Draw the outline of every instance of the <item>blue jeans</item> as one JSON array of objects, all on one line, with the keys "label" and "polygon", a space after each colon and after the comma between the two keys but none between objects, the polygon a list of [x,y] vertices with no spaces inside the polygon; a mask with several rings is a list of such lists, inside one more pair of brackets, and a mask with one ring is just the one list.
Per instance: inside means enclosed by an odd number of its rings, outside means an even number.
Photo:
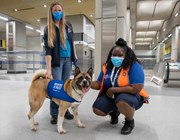
[{"label": "blue jeans", "polygon": [[[60,67],[52,67],[52,73],[53,79],[61,80],[65,82],[66,80],[70,78],[71,74],[72,67],[72,63],[71,58],[66,58],[65,56],[64,58],[60,58]],[[50,115],[55,118],[55,116],[56,118],[58,114],[58,110],[59,106],[51,100],[50,103]]]}]

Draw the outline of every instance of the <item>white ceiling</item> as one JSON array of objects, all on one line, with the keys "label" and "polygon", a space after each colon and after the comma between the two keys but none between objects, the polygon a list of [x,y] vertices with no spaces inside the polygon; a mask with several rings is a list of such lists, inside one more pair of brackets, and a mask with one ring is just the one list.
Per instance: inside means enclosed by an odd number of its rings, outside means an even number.
[{"label": "white ceiling", "polygon": [[137,0],[137,4],[136,21],[136,37],[135,41],[136,45],[145,45],[149,44],[150,45],[153,41],[154,38],[156,38],[158,33],[163,27],[164,22],[170,18],[171,16],[176,3],[179,0]]},{"label": "white ceiling", "polygon": [[[41,28],[40,27],[40,22],[37,21],[37,20],[42,18],[46,18],[48,13],[48,9],[53,0],[0,0],[0,16],[2,13],[4,17],[4,14],[10,20],[15,19],[25,23],[25,24],[30,25],[37,29]],[[63,6],[64,10],[66,15],[78,15],[83,14],[89,18],[92,22],[94,22],[95,6],[95,0],[81,0],[81,3],[78,3],[78,0],[58,0]],[[0,32],[5,32],[5,21],[3,24],[0,19]],[[36,32],[32,32],[31,30],[27,30],[27,34],[30,35],[34,35],[39,33]],[[18,9],[17,13],[16,11],[15,13],[14,9]],[[44,5],[47,5],[47,7],[44,7]]]},{"label": "white ceiling", "polygon": [[[180,1],[178,0],[130,0],[131,5],[130,3],[131,16],[135,15],[136,16],[130,18],[134,21],[134,24],[131,24],[132,28],[133,30],[134,28],[134,33],[132,33],[133,37],[132,41],[137,45],[135,46],[142,45],[150,45],[157,36],[159,32],[163,27],[164,22],[169,19],[172,15],[173,10],[177,1]],[[31,25],[38,29],[41,23],[36,20],[39,19],[47,17],[48,8],[50,4],[53,1],[47,0],[0,0],[0,13],[4,14],[4,15],[8,16],[9,20],[14,18],[23,22]],[[82,14],[86,15],[94,24],[95,18],[95,14],[94,16],[95,10],[95,0],[80,0],[83,2],[79,3],[78,4],[77,0],[60,0],[60,1],[63,5],[66,15],[73,15]],[[0,20],[0,33],[5,31],[5,22],[4,22]],[[27,34],[30,35],[38,35],[38,33],[34,31],[34,32],[30,30],[27,30]],[[19,9],[19,11],[15,12],[14,13],[13,9]],[[107,7],[109,10],[109,12],[114,11]],[[47,8],[42,7],[46,4]],[[93,17],[89,17],[92,13]],[[110,4],[109,7],[113,8]]]}]

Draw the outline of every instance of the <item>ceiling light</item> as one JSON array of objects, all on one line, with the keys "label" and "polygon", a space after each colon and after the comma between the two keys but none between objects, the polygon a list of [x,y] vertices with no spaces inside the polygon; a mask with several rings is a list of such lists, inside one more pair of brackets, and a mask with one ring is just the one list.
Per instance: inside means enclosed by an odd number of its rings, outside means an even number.
[{"label": "ceiling light", "polygon": [[40,33],[42,32],[39,30],[35,30]]},{"label": "ceiling light", "polygon": [[37,19],[37,22],[40,22],[40,19]]},{"label": "ceiling light", "polygon": [[167,36],[161,43],[164,43],[168,38]]},{"label": "ceiling light", "polygon": [[175,16],[176,18],[178,15],[178,13],[176,13]]},{"label": "ceiling light", "polygon": [[164,27],[163,31],[167,30],[165,29]]},{"label": "ceiling light", "polygon": [[13,9],[14,12],[17,12],[19,10],[17,9]]},{"label": "ceiling light", "polygon": [[157,46],[152,49],[154,50],[158,49],[157,48]]},{"label": "ceiling light", "polygon": [[44,8],[48,7],[46,6],[48,5],[43,5]]},{"label": "ceiling light", "polygon": [[171,34],[169,34],[168,37],[169,38],[173,35]]},{"label": "ceiling light", "polygon": [[0,19],[7,21],[8,21],[8,18],[1,16],[0,15]]},{"label": "ceiling light", "polygon": [[78,0],[78,3],[81,3],[81,0]]},{"label": "ceiling light", "polygon": [[90,13],[90,17],[93,17],[92,13],[91,15]]},{"label": "ceiling light", "polygon": [[24,26],[28,29],[34,30],[33,29],[33,27],[27,26],[28,25]]}]

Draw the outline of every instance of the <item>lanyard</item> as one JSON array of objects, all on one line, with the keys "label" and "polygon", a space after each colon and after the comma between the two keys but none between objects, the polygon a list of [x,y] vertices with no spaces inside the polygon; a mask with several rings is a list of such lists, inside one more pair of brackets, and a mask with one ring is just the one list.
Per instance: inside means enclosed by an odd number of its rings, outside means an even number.
[{"label": "lanyard", "polygon": [[113,77],[115,71],[115,67],[113,67],[110,79],[111,81],[112,86],[114,87],[114,84],[118,74],[121,68],[121,67],[118,69],[114,77],[114,80]]}]

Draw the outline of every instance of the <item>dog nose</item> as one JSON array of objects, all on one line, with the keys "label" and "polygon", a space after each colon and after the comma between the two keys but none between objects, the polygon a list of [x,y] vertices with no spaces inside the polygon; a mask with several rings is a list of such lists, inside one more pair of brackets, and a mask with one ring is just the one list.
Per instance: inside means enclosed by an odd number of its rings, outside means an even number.
[{"label": "dog nose", "polygon": [[83,85],[86,85],[87,83],[87,81],[83,81]]}]

